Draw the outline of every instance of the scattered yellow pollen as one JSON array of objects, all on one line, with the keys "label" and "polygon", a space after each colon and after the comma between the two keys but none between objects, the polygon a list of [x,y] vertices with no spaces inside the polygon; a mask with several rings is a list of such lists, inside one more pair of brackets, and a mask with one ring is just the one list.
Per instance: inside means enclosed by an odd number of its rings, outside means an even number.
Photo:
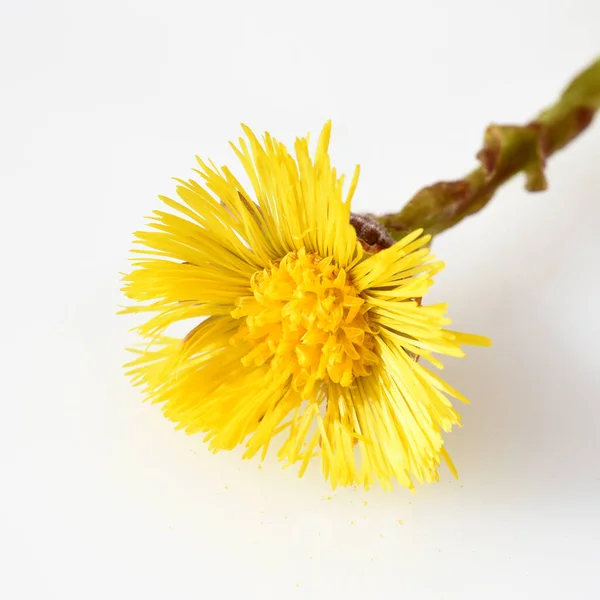
[{"label": "scattered yellow pollen", "polygon": [[403,525],[403,521],[402,520],[398,520],[397,522],[399,525]]},{"label": "scattered yellow pollen", "polygon": [[364,506],[367,506],[368,504],[369,503],[365,500],[363,503]]}]

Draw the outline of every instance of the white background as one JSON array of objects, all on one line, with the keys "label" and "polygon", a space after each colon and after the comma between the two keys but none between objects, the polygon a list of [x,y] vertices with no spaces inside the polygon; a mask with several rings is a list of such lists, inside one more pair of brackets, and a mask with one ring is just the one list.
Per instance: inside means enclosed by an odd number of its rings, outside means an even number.
[{"label": "white background", "polygon": [[314,465],[302,481],[269,458],[262,470],[233,453],[209,454],[199,438],[176,433],[157,408],[146,404],[121,373],[131,322],[114,314],[121,299],[118,273],[125,270],[133,232],[159,203],[155,196],[174,192],[171,176],[190,177],[195,154],[234,164],[227,142],[239,136],[241,121],[288,142],[333,118],[333,161],[344,171],[363,165],[354,209],[382,212],[396,209],[422,185],[470,171],[487,122],[523,122],[555,98],[570,76],[600,53],[600,4],[596,0],[360,2],[214,1],[173,2],[0,0],[0,183],[2,206],[2,413],[0,424],[0,595],[4,599],[187,598],[379,598],[444,599],[598,598],[600,549],[600,393],[597,379],[600,287],[600,122],[549,164],[550,191],[527,195],[519,178],[506,187],[486,210],[435,241],[435,252],[448,263],[430,298],[449,302],[456,328],[492,336],[493,349],[472,350],[467,360],[448,362],[445,377],[473,401],[462,409],[464,426],[446,437],[460,476],[456,482],[444,467],[441,483],[419,488],[417,493],[341,490],[333,494]]}]

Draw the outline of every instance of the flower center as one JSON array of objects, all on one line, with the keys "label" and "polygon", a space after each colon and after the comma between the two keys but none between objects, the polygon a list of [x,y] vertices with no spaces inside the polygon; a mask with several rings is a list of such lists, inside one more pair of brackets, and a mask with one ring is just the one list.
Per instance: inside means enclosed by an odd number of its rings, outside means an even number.
[{"label": "flower center", "polygon": [[232,314],[233,318],[245,318],[245,323],[235,337],[237,341],[244,340],[250,343],[253,349],[241,359],[245,365],[261,365],[270,361],[270,369],[284,380],[291,378],[291,386],[306,398],[318,381],[338,383],[346,387],[351,385],[355,377],[369,375],[371,367],[379,360],[372,350],[375,344],[374,332],[370,327],[365,315],[366,307],[345,271],[334,264],[332,258],[322,258],[303,250],[288,253],[280,262],[254,274],[251,279],[252,296],[240,298]]}]

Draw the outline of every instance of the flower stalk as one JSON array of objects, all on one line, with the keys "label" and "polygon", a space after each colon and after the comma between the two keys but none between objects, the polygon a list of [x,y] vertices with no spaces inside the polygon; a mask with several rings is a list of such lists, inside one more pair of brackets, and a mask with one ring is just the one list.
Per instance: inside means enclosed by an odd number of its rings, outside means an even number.
[{"label": "flower stalk", "polygon": [[544,191],[547,187],[545,168],[547,158],[568,144],[589,126],[600,107],[600,57],[572,81],[554,105],[540,113],[535,119],[524,125],[505,125],[491,124],[485,132],[483,146],[477,155],[480,166],[464,177],[453,181],[441,181],[423,188],[398,212],[379,216],[378,220],[396,240],[417,229],[423,228],[426,234],[436,235],[453,226],[466,217],[482,209],[492,198],[500,186],[519,173],[524,173],[526,178],[526,189],[533,192]]}]

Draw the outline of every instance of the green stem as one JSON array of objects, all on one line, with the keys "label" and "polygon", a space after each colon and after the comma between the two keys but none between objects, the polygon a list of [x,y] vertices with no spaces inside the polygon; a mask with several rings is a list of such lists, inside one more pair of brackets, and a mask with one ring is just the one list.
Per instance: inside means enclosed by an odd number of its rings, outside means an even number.
[{"label": "green stem", "polygon": [[397,213],[390,213],[377,218],[396,240],[419,227],[427,233],[435,235],[453,226],[466,217],[482,209],[491,199],[500,186],[521,171],[526,175],[526,188],[530,191],[541,191],[546,189],[547,183],[544,172],[546,158],[565,146],[587,128],[600,106],[600,58],[572,81],[555,104],[538,115],[536,119],[523,126],[490,124],[485,133],[483,147],[477,155],[481,165],[462,179],[451,181],[442,181],[422,189]]}]

